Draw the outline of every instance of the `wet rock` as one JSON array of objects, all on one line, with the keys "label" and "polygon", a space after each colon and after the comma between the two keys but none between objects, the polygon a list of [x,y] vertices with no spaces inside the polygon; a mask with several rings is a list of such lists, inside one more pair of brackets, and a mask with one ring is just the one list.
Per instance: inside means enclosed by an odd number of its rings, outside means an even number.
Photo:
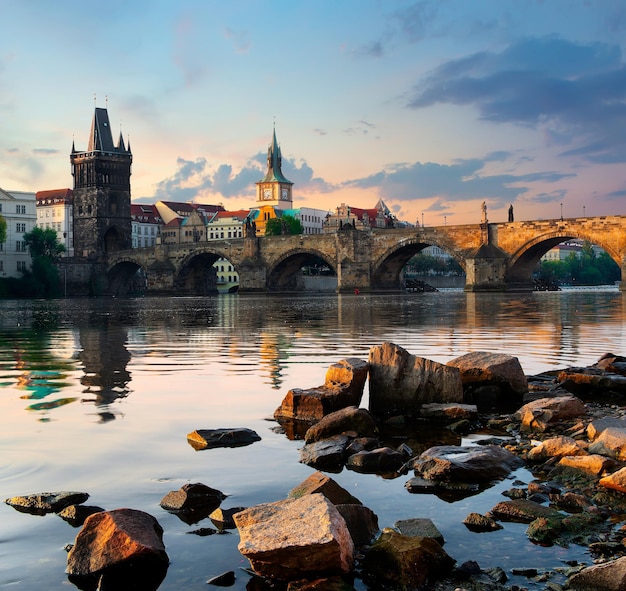
[{"label": "wet rock", "polygon": [[322,419],[307,430],[304,438],[306,443],[310,443],[350,431],[355,433],[355,437],[375,437],[378,433],[378,429],[376,423],[368,411],[364,409],[360,409],[354,406],[350,406],[326,415]]},{"label": "wet rock", "polygon": [[558,396],[560,397],[538,399],[528,403],[521,407],[514,415],[521,421],[521,427],[522,431],[536,431],[543,432],[562,421],[586,415],[587,410],[583,402],[578,398],[571,396]]},{"label": "wet rock", "polygon": [[618,491],[622,493],[626,493],[626,467],[604,477],[599,480],[599,485],[605,488]]},{"label": "wet rock", "polygon": [[12,497],[5,500],[5,503],[18,511],[35,515],[43,515],[49,513],[56,513],[71,505],[84,503],[89,497],[88,493],[69,491],[64,491],[60,492],[47,492],[23,496]]},{"label": "wet rock", "polygon": [[570,369],[560,372],[557,378],[561,387],[570,392],[576,395],[583,396],[587,396],[591,395],[600,396],[614,393],[620,395],[626,394],[626,376],[607,373],[601,370],[590,368],[582,368],[578,369]]},{"label": "wet rock", "polygon": [[603,430],[595,440],[589,445],[589,453],[604,455],[619,460],[626,460],[626,430],[612,428],[608,428]]},{"label": "wet rock", "polygon": [[615,355],[611,353],[605,353],[596,363],[593,367],[606,371],[622,375],[626,375],[626,357]]},{"label": "wet rock", "polygon": [[176,513],[185,523],[195,523],[206,517],[213,511],[218,508],[221,503],[226,497],[221,491],[212,488],[200,483],[190,483],[183,485],[178,491],[171,491],[162,498],[159,505],[165,510]]},{"label": "wet rock", "polygon": [[419,477],[414,477],[405,483],[405,488],[412,494],[433,494],[447,502],[454,502],[478,494],[481,490],[480,486],[476,483],[458,482],[432,481]]},{"label": "wet rock", "polygon": [[431,403],[463,403],[463,389],[458,368],[448,366],[420,357],[409,354],[404,348],[387,342],[370,349],[369,356],[370,371],[369,384],[369,409],[375,416],[390,417],[395,415],[418,416],[421,405]]},{"label": "wet rock", "polygon": [[463,522],[464,525],[470,530],[476,532],[486,532],[495,531],[503,528],[504,527],[492,518],[478,513],[472,512],[467,515]]},{"label": "wet rock", "polygon": [[73,527],[77,527],[82,526],[87,517],[98,512],[104,511],[104,509],[97,506],[75,505],[70,505],[58,513],[59,516]]},{"label": "wet rock", "polygon": [[559,467],[577,470],[593,476],[600,476],[608,471],[612,470],[615,465],[615,461],[602,455],[596,454],[590,454],[583,456],[565,456],[560,459],[558,465]]},{"label": "wet rock", "polygon": [[568,587],[575,590],[584,591],[623,591],[626,587],[626,557],[621,557],[611,562],[587,567],[570,577],[567,582]]},{"label": "wet rock", "polygon": [[300,484],[292,489],[287,496],[290,498],[299,498],[307,494],[321,493],[332,503],[335,505],[347,504],[345,505],[362,504],[359,500],[339,485],[331,478],[324,474],[318,471],[313,474]]},{"label": "wet rock", "polygon": [[156,589],[164,578],[168,565],[168,557],[162,540],[163,530],[155,518],[141,511],[130,509],[118,509],[96,513],[88,517],[67,557],[67,572],[70,580],[82,589],[114,589],[122,591],[133,589],[149,591]]},{"label": "wet rock", "polygon": [[588,438],[592,441],[596,439],[602,432],[608,428],[611,428],[626,431],[626,420],[621,418],[613,417],[605,417],[592,420],[588,425],[586,431]]},{"label": "wet rock", "polygon": [[414,464],[415,473],[429,480],[477,483],[485,483],[500,479],[506,476],[515,468],[519,467],[523,463],[516,455],[501,447],[494,445],[485,445],[472,447],[456,446],[435,446],[422,453]]},{"label": "wet rock", "polygon": [[207,584],[216,586],[227,587],[231,586],[235,584],[236,577],[234,571],[227,571],[208,580]]},{"label": "wet rock", "polygon": [[233,507],[228,509],[219,508],[210,513],[208,517],[213,523],[217,527],[221,530],[228,529],[234,529],[236,526],[233,517],[234,514],[239,512],[245,510],[245,507]]},{"label": "wet rock", "polygon": [[522,403],[523,397],[528,391],[528,381],[517,358],[510,355],[480,351],[476,351],[461,356],[449,361],[446,365],[458,368],[461,374],[461,379],[467,398],[480,406],[484,406],[482,398],[478,389],[487,386],[495,387],[495,401],[490,395],[485,401],[489,400],[489,406],[500,403],[506,405]]},{"label": "wet rock", "polygon": [[445,541],[443,536],[431,519],[425,518],[411,518],[413,519],[408,519],[396,521],[393,528],[403,535],[413,537],[425,537],[433,539],[443,546]]},{"label": "wet rock", "polygon": [[368,365],[365,361],[354,358],[349,358],[332,365],[327,371],[325,382],[322,386],[306,389],[295,388],[290,390],[282,401],[281,405],[274,413],[274,418],[280,422],[284,420],[295,420],[315,422],[320,420],[326,415],[349,406],[358,407],[361,401],[364,387],[368,372]]},{"label": "wet rock", "polygon": [[431,538],[405,536],[387,528],[365,553],[362,563],[364,581],[372,588],[378,589],[384,588],[412,590],[425,588],[429,584],[450,572],[454,565],[454,561],[443,549],[438,543]]},{"label": "wet rock", "polygon": [[573,456],[588,455],[588,453],[582,446],[582,445],[572,438],[561,435],[543,441],[529,451],[528,458],[531,461],[544,461],[550,458],[560,458],[564,456]]},{"label": "wet rock", "polygon": [[234,515],[234,519],[240,534],[239,551],[248,558],[254,571],[262,576],[284,580],[294,580],[300,578],[310,578],[317,575],[349,573],[352,569],[354,545],[345,521],[333,504],[321,494],[309,494],[296,499],[289,499],[255,506]]},{"label": "wet rock", "polygon": [[559,509],[565,510],[569,512],[580,512],[589,509],[593,504],[589,498],[581,494],[569,491],[561,495],[550,495],[551,504]]},{"label": "wet rock", "polygon": [[421,418],[444,423],[452,423],[464,420],[469,422],[478,420],[478,410],[476,405],[470,404],[438,403],[429,403],[421,406],[419,412]]},{"label": "wet rock", "polygon": [[336,508],[344,519],[346,523],[356,549],[364,546],[369,545],[379,532],[378,519],[377,515],[370,509],[360,504],[337,504]]},{"label": "wet rock", "polygon": [[186,436],[189,443],[194,449],[199,450],[226,447],[239,447],[246,446],[262,439],[254,430],[246,428],[233,428],[231,429],[201,429],[193,431]]},{"label": "wet rock", "polygon": [[396,473],[401,469],[405,462],[405,456],[402,454],[388,447],[384,447],[369,451],[362,451],[352,455],[346,460],[346,467],[356,472],[374,474],[383,474]]},{"label": "wet rock", "polygon": [[287,584],[287,591],[354,591],[354,587],[347,581],[344,578],[337,576],[320,579],[308,580],[292,581]]},{"label": "wet rock", "polygon": [[300,462],[320,470],[335,472],[339,472],[343,467],[345,460],[345,451],[352,438],[345,435],[336,435],[336,436],[306,445],[300,449]]},{"label": "wet rock", "polygon": [[540,517],[547,518],[560,518],[564,516],[554,508],[544,506],[526,499],[515,499],[517,500],[501,501],[492,508],[488,515],[496,520],[508,522],[529,523]]}]

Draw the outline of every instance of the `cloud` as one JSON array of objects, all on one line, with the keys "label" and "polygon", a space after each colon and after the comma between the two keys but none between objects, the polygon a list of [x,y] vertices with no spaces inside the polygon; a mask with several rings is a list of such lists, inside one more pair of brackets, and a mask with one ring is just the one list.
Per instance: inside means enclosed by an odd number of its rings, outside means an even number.
[{"label": "cloud", "polygon": [[187,88],[194,87],[205,78],[208,70],[206,65],[207,61],[206,56],[202,52],[198,50],[198,43],[199,35],[197,24],[192,15],[189,15],[180,19],[176,25],[175,30],[175,34],[173,62],[180,70]]},{"label": "cloud", "polygon": [[251,42],[249,38],[249,33],[246,31],[235,31],[227,26],[224,31],[224,36],[228,41],[232,42],[234,49],[237,54],[247,54],[249,51],[251,46]]},{"label": "cloud", "polygon": [[486,51],[443,63],[415,85],[407,104],[409,109],[421,109],[440,104],[450,104],[475,107],[483,120],[495,123],[510,123],[542,130],[548,144],[571,146],[560,156],[569,157],[577,156],[589,162],[626,162],[626,69],[619,46],[602,43],[577,44],[556,37],[524,39],[513,43],[499,53]]},{"label": "cloud", "polygon": [[33,154],[40,155],[54,155],[59,153],[59,149],[43,148],[35,148],[32,150]]},{"label": "cloud", "polygon": [[505,153],[492,153],[488,158],[458,160],[451,164],[441,164],[430,162],[409,164],[405,163],[392,165],[383,170],[364,178],[347,181],[344,186],[365,189],[375,188],[386,199],[397,201],[405,201],[430,198],[459,201],[469,201],[478,199],[487,200],[493,205],[503,205],[513,201],[521,195],[532,189],[532,183],[552,183],[574,175],[550,171],[525,174],[485,174],[483,170],[486,163],[494,160],[494,155],[502,159]]}]

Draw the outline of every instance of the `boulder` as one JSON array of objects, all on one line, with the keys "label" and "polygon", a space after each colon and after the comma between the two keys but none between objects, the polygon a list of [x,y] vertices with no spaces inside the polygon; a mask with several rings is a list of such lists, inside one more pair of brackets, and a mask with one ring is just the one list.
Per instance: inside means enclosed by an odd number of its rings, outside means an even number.
[{"label": "boulder", "polygon": [[626,460],[626,430],[612,428],[608,428],[603,430],[597,438],[589,445],[589,453],[604,455],[619,460]]},{"label": "boulder", "polygon": [[354,358],[349,358],[332,365],[327,371],[325,383],[321,386],[307,389],[294,388],[288,391],[280,406],[274,413],[274,418],[279,421],[292,420],[314,422],[318,421],[328,414],[349,406],[358,407],[361,401],[365,382],[367,378],[368,368],[367,362]]},{"label": "boulder", "polygon": [[444,537],[431,519],[425,518],[412,518],[394,522],[394,529],[398,531],[400,534],[412,537],[426,537],[434,539],[436,541],[442,546],[444,545]]},{"label": "boulder", "polygon": [[233,516],[234,514],[244,510],[246,507],[233,507],[231,508],[218,508],[211,512],[208,517],[219,530],[232,529],[236,528]]},{"label": "boulder", "polygon": [[621,557],[613,561],[602,564],[587,567],[570,577],[567,581],[568,588],[580,591],[623,591],[626,587],[626,557]]},{"label": "boulder", "polygon": [[560,458],[566,456],[575,456],[588,455],[588,452],[577,441],[570,437],[564,436],[558,436],[542,441],[528,452],[528,459],[531,461],[544,461],[550,458]]},{"label": "boulder", "polygon": [[466,394],[465,398],[471,400],[477,404],[482,405],[486,401],[477,396],[480,392],[480,388],[486,386],[497,386],[500,393],[496,393],[496,399],[488,402],[507,405],[521,403],[524,395],[528,392],[528,381],[517,357],[505,354],[480,351],[476,351],[458,357],[448,362],[448,366],[455,367],[460,370],[461,380]]},{"label": "boulder", "polygon": [[71,581],[81,588],[122,589],[152,590],[157,588],[165,576],[169,561],[163,542],[163,530],[154,517],[142,511],[124,508],[96,513],[87,518],[72,547],[67,556],[67,572]]},{"label": "boulder", "polygon": [[615,466],[615,461],[599,454],[589,454],[582,456],[565,456],[560,459],[557,467],[577,470],[595,476],[600,476],[610,470]]},{"label": "boulder", "polygon": [[582,396],[595,395],[617,394],[622,395],[626,394],[626,376],[607,373],[601,370],[592,368],[581,368],[579,369],[569,369],[560,372],[557,377],[560,387],[576,395]]},{"label": "boulder", "polygon": [[233,428],[231,429],[201,429],[193,431],[186,436],[189,443],[194,449],[199,450],[226,447],[240,447],[249,445],[262,439],[254,430],[246,428]]},{"label": "boulder", "polygon": [[345,460],[345,450],[351,440],[347,435],[337,435],[326,439],[303,446],[300,450],[300,462],[320,470],[335,472],[339,472],[343,468]]},{"label": "boulder", "polygon": [[573,396],[561,396],[550,398],[541,398],[528,403],[523,406],[515,413],[515,417],[521,421],[521,429],[524,431],[538,431],[542,432],[564,420],[576,418],[586,415],[587,410],[583,402],[579,399]]},{"label": "boulder", "polygon": [[588,424],[586,432],[587,432],[587,437],[592,441],[596,439],[602,432],[608,428],[620,429],[626,431],[626,420],[622,418],[612,417],[604,417],[599,419],[593,420]]},{"label": "boulder", "polygon": [[377,435],[378,431],[376,423],[368,411],[354,406],[350,406],[328,414],[307,430],[304,438],[306,443],[318,441],[329,437],[347,432],[354,432],[357,437],[373,437]]},{"label": "boulder", "polygon": [[369,451],[365,450],[349,456],[346,463],[347,468],[360,473],[381,474],[395,473],[399,472],[405,462],[405,456],[399,452],[388,447],[384,447]]},{"label": "boulder", "polygon": [[495,519],[478,513],[472,512],[467,515],[463,522],[463,523],[470,531],[477,532],[486,532],[495,531],[504,528]]},{"label": "boulder", "polygon": [[618,491],[622,493],[626,493],[626,467],[604,477],[599,480],[599,485],[604,487],[610,489]]},{"label": "boulder", "polygon": [[76,505],[70,505],[58,513],[59,516],[73,527],[78,527],[83,525],[86,518],[95,513],[103,511],[105,510],[99,506]]},{"label": "boulder", "polygon": [[183,485],[178,491],[171,491],[162,498],[159,505],[165,510],[176,513],[185,523],[196,523],[207,516],[213,511],[218,508],[221,503],[226,497],[221,491],[212,488],[200,483],[190,483]]},{"label": "boulder", "polygon": [[459,369],[409,354],[405,349],[394,344],[386,342],[379,346],[371,347],[369,354],[370,373],[369,384],[369,409],[376,416],[388,417],[398,415],[418,416],[422,405],[430,403],[463,403],[463,390]]},{"label": "boulder", "polygon": [[513,469],[519,467],[522,463],[521,459],[511,452],[497,445],[484,445],[482,446],[439,446],[431,447],[420,455],[414,462],[415,473],[428,480],[454,482],[477,483],[486,483],[506,477]]},{"label": "boulder", "polygon": [[626,357],[615,355],[611,353],[605,353],[593,367],[609,372],[622,375],[626,375]]},{"label": "boulder", "polygon": [[439,578],[450,573],[455,562],[436,541],[428,537],[416,537],[406,536],[389,529],[385,529],[382,534],[365,553],[362,561],[363,579],[370,588],[377,589],[396,589],[411,590],[422,589]]},{"label": "boulder", "polygon": [[478,410],[476,405],[470,404],[442,403],[429,403],[421,406],[419,413],[420,418],[443,423],[454,423],[462,420],[473,421],[478,420]]},{"label": "boulder", "polygon": [[262,576],[283,580],[292,580],[320,575],[346,574],[352,570],[354,546],[346,522],[332,503],[321,494],[312,494],[255,506],[233,515],[240,534],[239,551],[248,559],[254,571]]},{"label": "boulder", "polygon": [[539,518],[562,518],[563,516],[560,512],[553,508],[525,499],[515,499],[517,500],[502,501],[495,505],[487,515],[497,520],[508,522],[529,523]]},{"label": "boulder", "polygon": [[336,508],[344,519],[346,523],[356,549],[370,544],[379,532],[378,519],[377,515],[370,509],[360,504],[337,504]]},{"label": "boulder", "polygon": [[344,504],[348,505],[359,504],[363,503],[339,485],[330,477],[318,471],[313,474],[289,492],[288,498],[299,498],[305,495],[319,493],[323,494],[329,501],[335,505],[340,505]]},{"label": "boulder", "polygon": [[89,494],[80,492],[68,491],[60,492],[46,492],[22,496],[11,497],[5,500],[6,504],[21,512],[37,515],[43,515],[49,513],[54,513],[62,511],[63,509],[72,505],[84,503],[89,498]]}]

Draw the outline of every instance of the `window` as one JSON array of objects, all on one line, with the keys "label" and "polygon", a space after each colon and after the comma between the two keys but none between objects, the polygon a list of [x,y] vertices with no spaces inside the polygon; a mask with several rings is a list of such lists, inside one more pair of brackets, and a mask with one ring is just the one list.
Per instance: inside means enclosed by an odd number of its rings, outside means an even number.
[{"label": "window", "polygon": [[25,271],[26,269],[26,262],[24,261],[17,261],[17,266],[16,264],[17,271]]},{"label": "window", "polygon": [[16,251],[19,252],[26,252],[26,245],[24,241],[22,240],[17,240],[16,243]]},{"label": "window", "polygon": [[19,214],[26,214],[26,205],[18,205],[20,204],[16,205],[16,213]]},{"label": "window", "polygon": [[24,223],[16,223],[16,232],[18,233],[22,233],[26,232],[26,224]]}]

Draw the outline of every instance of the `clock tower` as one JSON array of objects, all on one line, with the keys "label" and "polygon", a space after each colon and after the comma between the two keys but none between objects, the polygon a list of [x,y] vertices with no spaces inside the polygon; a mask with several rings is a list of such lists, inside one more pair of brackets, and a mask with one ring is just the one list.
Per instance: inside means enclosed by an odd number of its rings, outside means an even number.
[{"label": "clock tower", "polygon": [[275,129],[274,129],[272,141],[268,149],[267,162],[267,172],[263,179],[256,183],[257,189],[257,201],[256,206],[260,207],[269,205],[281,210],[292,209],[293,205],[292,190],[293,182],[289,181],[283,174],[281,169],[282,161],[282,155],[276,137]]}]

